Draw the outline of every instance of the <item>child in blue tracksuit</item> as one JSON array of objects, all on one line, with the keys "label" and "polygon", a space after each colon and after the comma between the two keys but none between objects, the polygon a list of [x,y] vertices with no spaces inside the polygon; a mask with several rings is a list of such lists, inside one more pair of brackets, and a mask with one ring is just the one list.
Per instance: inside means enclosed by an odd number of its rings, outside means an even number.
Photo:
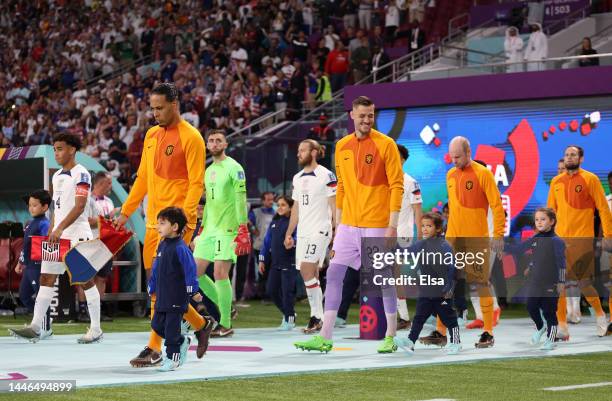
[{"label": "child in blue tracksuit", "polygon": [[278,209],[266,233],[259,257],[259,270],[263,274],[266,264],[270,265],[266,289],[269,296],[284,316],[279,330],[286,331],[292,330],[295,326],[295,312],[294,308],[295,302],[297,272],[295,262],[295,248],[286,249],[284,245],[285,236],[289,223],[291,211],[294,201],[289,196],[282,196],[277,200]]},{"label": "child in blue tracksuit", "polygon": [[[514,253],[522,254],[529,250],[532,251],[530,266],[525,272],[528,278],[527,283],[527,306],[528,312],[536,326],[536,331],[532,336],[531,341],[532,345],[540,344],[543,334],[547,334],[545,341],[540,348],[544,350],[554,350],[558,322],[556,313],[557,309],[558,298],[565,284],[566,261],[565,254],[565,244],[562,239],[555,234],[554,229],[556,222],[556,214],[551,208],[538,208],[534,216],[536,233],[533,237],[517,245],[506,245],[507,250]],[[547,321],[545,326],[542,317]]]},{"label": "child in blue tracksuit", "polygon": [[[461,348],[458,322],[456,313],[453,307],[453,294],[456,278],[456,271],[452,256],[452,248],[442,236],[443,222],[440,214],[433,212],[424,214],[421,219],[422,234],[424,239],[409,247],[408,251],[414,253],[422,253],[422,255],[435,255],[431,261],[421,261],[417,267],[418,271],[416,282],[419,287],[419,295],[417,299],[416,312],[408,338],[394,337],[394,343],[410,353],[414,352],[414,346],[425,323],[432,314],[438,316],[449,330],[451,343],[447,347],[448,354],[457,354]],[[441,280],[444,284],[438,284]]]},{"label": "child in blue tracksuit", "polygon": [[191,296],[198,290],[197,269],[192,253],[181,237],[182,232],[188,221],[182,209],[174,207],[169,207],[162,210],[157,216],[158,220],[157,229],[162,239],[158,247],[148,288],[149,294],[155,293],[157,297],[154,314],[151,323],[151,327],[160,337],[165,338],[166,358],[158,370],[163,371],[175,370],[185,362],[190,342],[190,338],[181,334],[181,326],[182,316],[187,310]]},{"label": "child in blue tracksuit", "polygon": [[[22,304],[28,309],[29,313],[33,313],[36,295],[39,289],[39,280],[41,272],[41,262],[35,262],[30,259],[31,253],[31,236],[47,236],[48,234],[50,223],[45,214],[48,210],[52,198],[47,190],[38,190],[29,195],[28,200],[28,210],[33,219],[27,223],[24,233],[24,237],[23,248],[19,260],[19,264],[16,266],[15,271],[22,274],[19,291],[19,297]],[[45,332],[50,329],[50,315],[48,309],[46,318],[43,322],[42,330]]]}]

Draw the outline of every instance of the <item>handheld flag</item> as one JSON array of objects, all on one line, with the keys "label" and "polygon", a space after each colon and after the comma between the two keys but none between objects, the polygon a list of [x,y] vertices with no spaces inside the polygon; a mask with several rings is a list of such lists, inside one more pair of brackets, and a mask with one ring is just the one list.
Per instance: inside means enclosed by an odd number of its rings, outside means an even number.
[{"label": "handheld flag", "polygon": [[82,284],[88,281],[111,260],[113,256],[121,250],[129,241],[133,233],[128,231],[123,227],[118,230],[114,228],[111,220],[99,216],[100,237],[90,241],[80,242],[67,252],[64,259],[70,279],[71,285]]},{"label": "handheld flag", "polygon": [[43,261],[54,262],[61,262],[64,256],[69,250],[71,245],[71,241],[67,239],[60,239],[59,243],[50,243],[47,236],[31,236],[31,247],[30,260],[37,262]]}]

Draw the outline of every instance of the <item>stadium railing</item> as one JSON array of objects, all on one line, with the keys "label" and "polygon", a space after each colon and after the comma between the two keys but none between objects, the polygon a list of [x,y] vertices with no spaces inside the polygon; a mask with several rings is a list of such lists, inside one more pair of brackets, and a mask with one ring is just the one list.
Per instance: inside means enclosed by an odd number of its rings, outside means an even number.
[{"label": "stadium railing", "polygon": [[[605,41],[612,40],[612,25],[609,25],[589,37],[590,38],[592,47],[594,47],[601,41]],[[582,37],[580,41],[565,50],[565,55],[575,55],[581,50],[582,44]]]},{"label": "stadium railing", "polygon": [[[559,69],[568,61],[576,61],[583,59],[600,58],[600,64],[602,59],[609,61],[612,65],[612,53],[599,54],[579,56],[570,56],[546,58],[541,60],[514,62],[507,62],[487,63],[475,65],[470,65],[436,69],[432,69],[425,71],[405,71],[398,76],[398,81],[414,80],[419,79],[430,79],[447,78],[459,76],[490,74],[507,74],[507,67],[514,65],[518,65],[539,64],[544,63],[544,67],[540,71]],[[427,78],[427,74],[432,75]]]}]

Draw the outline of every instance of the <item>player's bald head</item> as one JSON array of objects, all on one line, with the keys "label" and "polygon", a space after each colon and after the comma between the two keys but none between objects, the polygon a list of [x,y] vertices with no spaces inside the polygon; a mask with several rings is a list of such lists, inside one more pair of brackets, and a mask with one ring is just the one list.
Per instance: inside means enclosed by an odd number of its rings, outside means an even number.
[{"label": "player's bald head", "polygon": [[454,151],[459,151],[464,153],[467,154],[471,152],[470,143],[468,139],[462,136],[455,136],[450,142],[449,147],[449,151],[456,150]]},{"label": "player's bald head", "polygon": [[449,154],[452,161],[455,167],[462,169],[466,167],[470,163],[471,159],[471,149],[470,144],[468,139],[462,136],[456,136],[450,141],[449,148]]}]

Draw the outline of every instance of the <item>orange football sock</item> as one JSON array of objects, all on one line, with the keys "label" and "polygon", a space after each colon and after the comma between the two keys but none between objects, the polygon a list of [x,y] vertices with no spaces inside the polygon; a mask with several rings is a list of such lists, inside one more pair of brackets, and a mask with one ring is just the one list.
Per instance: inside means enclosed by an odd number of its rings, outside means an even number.
[{"label": "orange football sock", "polygon": [[565,291],[563,291],[563,292],[559,297],[557,309],[557,317],[559,326],[566,327],[567,327],[567,301]]},{"label": "orange football sock", "polygon": [[198,313],[194,307],[190,304],[187,311],[183,316],[183,320],[184,319],[189,322],[194,331],[198,331],[204,326],[205,322],[204,318]]},{"label": "orange football sock", "polygon": [[493,333],[494,315],[493,298],[490,295],[486,296],[480,296],[480,304],[483,316],[484,330],[485,331],[492,335]]},{"label": "orange football sock", "polygon": [[[588,296],[584,295],[587,301],[595,311],[596,316],[605,316],[605,313],[601,304],[601,302],[598,296]],[[593,291],[597,291],[594,289],[593,287]]]}]

